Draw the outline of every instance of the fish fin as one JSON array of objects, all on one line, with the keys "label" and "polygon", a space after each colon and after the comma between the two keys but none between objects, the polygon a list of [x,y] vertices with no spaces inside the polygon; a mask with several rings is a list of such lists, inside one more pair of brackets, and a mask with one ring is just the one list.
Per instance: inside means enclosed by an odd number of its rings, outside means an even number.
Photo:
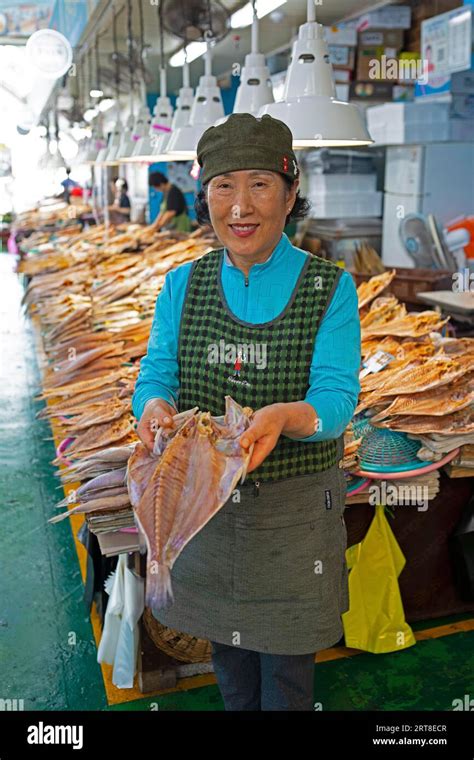
[{"label": "fish fin", "polygon": [[155,562],[148,563],[146,584],[146,606],[157,609],[163,609],[172,605],[174,600],[171,582],[171,576],[169,567],[165,564]]}]

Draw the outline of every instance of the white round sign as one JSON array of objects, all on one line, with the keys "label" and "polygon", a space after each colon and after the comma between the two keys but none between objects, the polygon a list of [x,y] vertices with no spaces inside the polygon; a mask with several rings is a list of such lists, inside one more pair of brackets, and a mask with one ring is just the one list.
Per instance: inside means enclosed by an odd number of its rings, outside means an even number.
[{"label": "white round sign", "polygon": [[73,53],[71,45],[65,36],[53,29],[43,29],[33,33],[29,38],[26,44],[26,53],[30,64],[40,76],[49,79],[57,79],[65,74],[70,67],[73,59]]}]

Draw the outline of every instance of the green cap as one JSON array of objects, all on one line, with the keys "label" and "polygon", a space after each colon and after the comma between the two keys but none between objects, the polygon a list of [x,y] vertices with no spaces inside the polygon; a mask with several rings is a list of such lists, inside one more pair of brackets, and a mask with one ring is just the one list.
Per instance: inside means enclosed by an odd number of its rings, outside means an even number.
[{"label": "green cap", "polygon": [[298,177],[299,171],[292,147],[292,133],[285,123],[266,114],[261,117],[256,117],[248,113],[236,113],[229,116],[223,124],[212,126],[205,130],[198,143],[197,150],[197,160],[202,169],[199,179],[204,184],[214,177],[224,173],[241,170],[260,169],[277,172],[294,180]]}]

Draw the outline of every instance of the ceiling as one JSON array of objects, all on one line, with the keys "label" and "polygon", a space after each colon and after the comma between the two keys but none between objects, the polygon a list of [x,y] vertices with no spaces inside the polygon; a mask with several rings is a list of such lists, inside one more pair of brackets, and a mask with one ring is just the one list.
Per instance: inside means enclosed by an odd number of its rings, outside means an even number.
[{"label": "ceiling", "polygon": [[[276,20],[272,20],[272,13],[261,19],[259,25],[260,51],[267,54],[287,45],[297,32],[299,25],[306,20],[306,0],[288,0],[278,10]],[[101,67],[113,68],[112,58],[113,44],[112,3],[108,0],[99,0],[80,41],[75,57],[80,63],[82,54],[89,49],[94,50],[95,35],[99,33],[99,58]],[[232,29],[224,39],[215,45],[213,52],[213,73],[217,76],[230,72],[234,63],[243,63],[245,54],[250,51],[251,27],[236,30]],[[144,37],[147,48],[146,65],[153,79],[148,85],[149,92],[157,92],[159,88],[159,26],[157,5],[143,0]],[[326,25],[330,25],[375,6],[385,4],[389,1],[376,2],[369,0],[326,0],[320,5],[316,5],[317,20]],[[115,5],[119,13],[117,20],[118,49],[125,54],[127,50],[127,5],[125,0],[117,0]],[[168,67],[168,91],[176,94],[182,83],[181,68]],[[183,43],[180,38],[164,33],[164,54],[168,57],[181,48]],[[204,62],[202,57],[190,64],[191,86],[196,86],[204,68]],[[139,0],[134,0],[132,4],[133,12],[133,37],[139,38]],[[247,0],[221,0],[221,4],[231,13],[245,5]],[[86,78],[89,74],[88,64],[84,64]],[[92,68],[95,73],[95,63]]]}]

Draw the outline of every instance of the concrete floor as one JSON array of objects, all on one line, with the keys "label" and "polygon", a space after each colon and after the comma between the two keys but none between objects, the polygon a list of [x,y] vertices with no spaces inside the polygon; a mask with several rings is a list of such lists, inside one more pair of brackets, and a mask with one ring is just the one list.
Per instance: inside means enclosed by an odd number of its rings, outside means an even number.
[{"label": "concrete floor", "polygon": [[[23,699],[26,710],[144,710],[155,702],[161,710],[222,710],[223,706],[217,686],[213,685],[108,705],[102,671],[96,660],[96,644],[90,619],[82,600],[83,585],[69,520],[53,526],[46,522],[62,494],[50,463],[55,454],[49,424],[34,418],[41,404],[33,399],[40,387],[31,325],[22,312],[20,305],[22,289],[13,270],[13,257],[0,253],[0,504],[2,512],[2,530],[0,534],[0,573],[2,589],[0,599],[0,698]],[[416,646],[398,653],[378,656],[364,654],[317,664],[315,668],[315,701],[320,702],[324,710],[452,710],[452,700],[474,694],[474,657],[473,632],[466,631],[418,642]],[[458,616],[449,620],[431,621],[413,626],[414,630],[430,629],[454,620],[461,621],[469,616]]]}]

